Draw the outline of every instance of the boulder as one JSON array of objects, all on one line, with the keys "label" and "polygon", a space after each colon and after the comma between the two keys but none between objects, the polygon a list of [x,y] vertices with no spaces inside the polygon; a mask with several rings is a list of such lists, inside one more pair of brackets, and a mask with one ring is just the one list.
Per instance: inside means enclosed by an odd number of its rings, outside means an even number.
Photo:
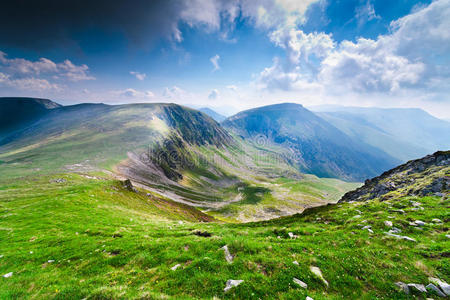
[{"label": "boulder", "polygon": [[302,287],[302,288],[307,289],[307,284],[304,282],[296,278],[293,278],[293,282],[297,284]]},{"label": "boulder", "polygon": [[429,281],[434,284],[438,286],[447,296],[450,296],[450,285],[447,283],[437,278],[429,277]]},{"label": "boulder", "polygon": [[242,280],[235,280],[229,279],[231,280],[227,280],[226,285],[226,287],[224,289],[225,292],[228,292],[230,289],[239,285],[244,281]]},{"label": "boulder", "polygon": [[225,256],[226,261],[231,264],[233,261],[233,257],[229,251],[227,244],[220,249],[224,250]]},{"label": "boulder", "polygon": [[329,284],[324,278],[321,271],[318,267],[312,266],[310,266],[310,268],[311,272],[317,276],[318,278],[322,280],[324,284],[325,284],[328,288]]},{"label": "boulder", "polygon": [[395,285],[399,287],[404,293],[408,295],[410,294],[410,290],[407,284],[406,284],[402,282],[396,282]]},{"label": "boulder", "polygon": [[422,284],[409,283],[408,285],[407,283],[408,287],[414,292],[425,293],[428,291],[424,288],[426,287]]},{"label": "boulder", "polygon": [[440,297],[446,297],[446,296],[437,286],[432,283],[431,283],[427,285],[426,288],[429,291],[431,291],[438,295]]}]

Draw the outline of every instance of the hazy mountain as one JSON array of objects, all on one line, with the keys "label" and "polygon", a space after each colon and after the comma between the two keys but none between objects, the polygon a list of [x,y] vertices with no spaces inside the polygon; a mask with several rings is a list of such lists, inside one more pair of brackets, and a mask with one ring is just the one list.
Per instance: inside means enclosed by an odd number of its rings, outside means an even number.
[{"label": "hazy mountain", "polygon": [[220,123],[221,122],[226,119],[226,117],[207,107],[203,107],[198,110],[208,115],[214,119],[216,121]]},{"label": "hazy mountain", "polygon": [[392,156],[404,161],[425,155],[440,150],[450,148],[450,123],[434,117],[420,109],[404,109],[400,108],[390,109],[329,106],[327,107],[318,107],[314,108],[318,115],[353,138],[381,149]]},{"label": "hazy mountain", "polygon": [[344,133],[323,119],[298,104],[286,103],[256,108],[239,113],[225,120],[222,124],[231,131],[247,139],[255,139],[257,143],[262,144],[279,145],[293,155],[293,159],[301,170],[325,177],[337,177],[355,180],[362,180],[378,174],[395,165],[398,161],[380,150],[360,142],[356,142]]}]

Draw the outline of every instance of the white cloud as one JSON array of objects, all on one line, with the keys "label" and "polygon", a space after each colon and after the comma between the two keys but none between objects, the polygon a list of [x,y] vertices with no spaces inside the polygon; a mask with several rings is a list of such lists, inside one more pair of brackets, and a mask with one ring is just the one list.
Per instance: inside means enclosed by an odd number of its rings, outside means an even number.
[{"label": "white cloud", "polygon": [[182,100],[186,97],[188,93],[182,89],[176,86],[174,86],[170,88],[166,87],[163,92],[163,96],[166,98],[174,100]]},{"label": "white cloud", "polygon": [[376,14],[373,4],[368,0],[365,4],[360,6],[355,9],[355,16],[360,26],[366,23],[375,19],[381,19],[381,17],[380,16]]},{"label": "white cloud", "polygon": [[[418,92],[430,95],[429,87],[433,85],[441,88],[450,88],[450,84],[444,84],[450,81],[450,69],[449,65],[450,41],[450,0],[438,0],[424,8],[393,22],[391,26],[391,33],[381,36],[374,40],[361,38],[354,42],[344,41],[338,44],[333,40],[332,36],[322,33],[314,33],[306,34],[300,30],[288,27],[281,27],[271,33],[271,40],[278,46],[286,50],[286,58],[285,62],[276,57],[272,66],[264,69],[256,78],[256,87],[272,90],[293,90],[300,91],[306,88],[321,90],[329,94],[343,94],[356,93],[360,95],[374,94],[395,95],[409,91],[417,96]],[[310,57],[316,58],[311,61]]]},{"label": "white cloud", "polygon": [[61,63],[56,63],[46,58],[41,58],[36,61],[32,61],[21,58],[17,58],[11,59],[7,58],[7,54],[1,51],[0,52],[0,68],[10,75],[15,76],[49,75],[49,74],[53,75],[57,78],[63,77],[71,81],[93,80],[96,78],[88,74],[89,70],[88,66],[84,64],[82,65],[74,65],[71,61],[66,59]]},{"label": "white cloud", "polygon": [[220,57],[217,53],[216,55],[210,58],[210,62],[212,63],[213,67],[213,72],[219,70],[220,68],[219,62],[220,58]]},{"label": "white cloud", "polygon": [[144,73],[142,73],[134,71],[130,71],[130,74],[136,77],[136,79],[137,79],[141,81],[142,81],[146,78],[146,74]]},{"label": "white cloud", "polygon": [[24,78],[14,79],[8,75],[0,72],[0,85],[2,85],[20,90],[33,91],[38,91],[53,90],[57,91],[62,89],[61,85],[54,84],[44,79],[40,79],[32,77],[28,78]]},{"label": "white cloud", "polygon": [[153,92],[149,91],[140,91],[130,88],[127,89],[119,91],[116,92],[116,94],[123,97],[137,99],[146,99],[153,98],[154,96]]},{"label": "white cloud", "polygon": [[208,99],[213,100],[217,99],[219,96],[219,91],[216,89],[214,89],[209,93],[208,98]]}]

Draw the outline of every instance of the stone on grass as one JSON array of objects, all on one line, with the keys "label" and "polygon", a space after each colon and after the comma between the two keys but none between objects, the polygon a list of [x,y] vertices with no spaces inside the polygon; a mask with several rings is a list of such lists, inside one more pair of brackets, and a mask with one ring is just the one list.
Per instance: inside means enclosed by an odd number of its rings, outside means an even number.
[{"label": "stone on grass", "polygon": [[244,281],[242,280],[235,280],[229,279],[231,280],[227,280],[226,285],[226,287],[224,289],[225,292],[229,291],[231,288],[236,287],[242,283]]},{"label": "stone on grass", "polygon": [[298,238],[297,237],[297,235],[295,235],[291,232],[288,232],[289,237],[292,239]]},{"label": "stone on grass", "polygon": [[393,225],[392,221],[384,221],[384,225],[387,227],[392,227]]},{"label": "stone on grass", "polygon": [[385,232],[386,235],[397,238],[398,239],[408,240],[409,241],[416,242],[416,240],[412,238],[406,236],[396,235],[398,234],[393,234],[389,232]]},{"label": "stone on grass", "polygon": [[3,275],[4,278],[8,278],[12,276],[13,274],[13,272],[9,272],[9,273]]},{"label": "stone on grass", "polygon": [[183,221],[178,221],[178,224],[182,225],[183,223]]},{"label": "stone on grass", "polygon": [[226,245],[221,248],[222,249],[223,249],[225,254],[225,258],[228,263],[232,263],[233,261],[233,257],[229,251],[228,246]]},{"label": "stone on grass", "polygon": [[450,235],[447,234],[446,237],[450,239]]},{"label": "stone on grass", "polygon": [[429,277],[429,281],[440,287],[441,290],[448,296],[450,296],[450,285],[447,283],[437,278]]},{"label": "stone on grass", "polygon": [[173,271],[174,271],[180,267],[181,265],[182,264],[177,264],[170,269]]},{"label": "stone on grass", "polygon": [[402,282],[396,282],[395,285],[399,287],[405,294],[410,294],[410,291],[408,285]]},{"label": "stone on grass", "polygon": [[417,220],[413,222],[415,223],[415,224],[419,226],[424,226],[427,224],[424,222],[419,220]]},{"label": "stone on grass", "polygon": [[54,260],[48,260],[48,263],[52,263],[56,261]]},{"label": "stone on grass", "polygon": [[435,218],[431,220],[433,221],[432,222],[438,223],[442,223],[442,220]]},{"label": "stone on grass", "polygon": [[314,274],[325,283],[326,286],[328,287],[329,284],[328,283],[323,276],[321,271],[318,267],[312,266],[310,266],[310,269],[313,274]]},{"label": "stone on grass", "polygon": [[389,229],[389,233],[395,234],[400,233],[401,233],[401,229],[397,228],[398,227],[393,227],[390,231]]},{"label": "stone on grass", "polygon": [[308,296],[307,296],[305,300],[314,300],[314,299]]},{"label": "stone on grass", "polygon": [[427,285],[426,288],[429,291],[431,291],[435,293],[440,297],[446,297],[446,296],[437,286],[432,283],[431,283]]},{"label": "stone on grass", "polygon": [[307,289],[307,284],[304,282],[294,277],[293,280],[293,282],[297,284],[302,287],[302,288]]},{"label": "stone on grass", "polygon": [[408,283],[410,284],[407,284],[409,288],[413,291],[416,291],[421,293],[425,293],[427,292],[424,285],[422,284]]},{"label": "stone on grass", "polygon": [[3,258],[4,256],[5,255],[0,255],[0,258]]},{"label": "stone on grass", "polygon": [[293,264],[298,265],[300,264],[296,261],[293,261]]}]

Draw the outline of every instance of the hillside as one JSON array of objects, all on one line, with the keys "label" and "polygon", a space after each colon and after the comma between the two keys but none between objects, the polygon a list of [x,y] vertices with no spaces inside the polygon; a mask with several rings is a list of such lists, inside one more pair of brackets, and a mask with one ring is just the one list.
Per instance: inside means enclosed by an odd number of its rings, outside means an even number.
[{"label": "hillside", "polygon": [[321,177],[335,177],[350,180],[363,180],[369,177],[377,175],[383,171],[394,166],[398,161],[382,151],[361,142],[357,142],[335,127],[298,104],[284,103],[252,109],[237,114],[225,120],[222,125],[234,133],[246,139],[254,140],[260,147],[275,145],[279,147],[297,166],[303,172],[311,173]]},{"label": "hillside", "polygon": [[0,147],[0,181],[37,175],[76,173],[85,175],[91,173],[112,175],[122,180],[131,179],[134,185],[142,187],[162,197],[180,203],[191,205],[218,218],[230,221],[254,221],[294,214],[310,207],[337,201],[346,192],[359,184],[301,174],[283,156],[273,156],[272,152],[256,148],[246,141],[230,135],[215,121],[201,112],[174,104],[155,103],[126,105],[84,104],[60,107],[51,110],[33,122],[32,126],[26,126],[19,130],[12,132]]},{"label": "hillside", "polygon": [[446,149],[450,148],[450,123],[436,118],[420,109],[411,109],[397,108],[393,109],[371,108],[343,107],[335,107],[311,108],[318,111],[318,115],[353,138],[366,143],[383,150],[390,155],[403,161],[407,161],[442,149]]},{"label": "hillside", "polygon": [[12,132],[30,124],[45,115],[52,109],[60,107],[60,105],[50,100],[45,99],[31,98],[0,97],[0,146],[2,142],[2,139]]},{"label": "hillside", "polygon": [[[71,173],[35,176],[0,183],[0,283],[0,299],[66,298],[77,299],[145,298],[186,299],[264,299],[304,299],[308,296],[315,300],[334,299],[439,299],[437,291],[442,295],[445,282],[450,282],[448,189],[444,195],[393,197],[383,201],[378,200],[347,202],[308,210],[304,214],[251,224],[198,223],[207,220],[194,209],[171,202],[145,190],[130,191],[123,183],[104,175],[80,175]],[[226,292],[227,280],[244,280]],[[231,254],[227,261],[226,250]],[[427,291],[421,293],[416,287]],[[317,275],[319,269],[322,278]]]},{"label": "hillside", "polygon": [[420,159],[410,161],[404,164],[385,172],[379,176],[366,181],[363,186],[353,191],[346,193],[339,202],[352,201],[363,201],[378,198],[382,200],[404,196],[422,196],[433,195],[442,196],[450,190],[450,151],[440,151]]}]

